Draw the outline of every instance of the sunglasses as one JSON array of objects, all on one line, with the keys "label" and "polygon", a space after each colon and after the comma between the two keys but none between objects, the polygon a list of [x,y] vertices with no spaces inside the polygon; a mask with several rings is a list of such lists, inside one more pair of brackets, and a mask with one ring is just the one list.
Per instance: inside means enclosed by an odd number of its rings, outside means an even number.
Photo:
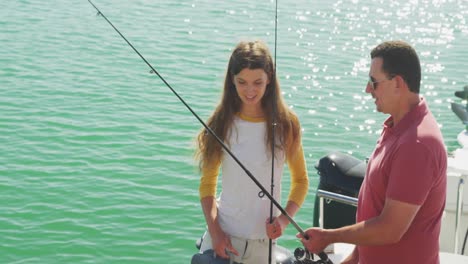
[{"label": "sunglasses", "polygon": [[373,81],[371,76],[370,78],[369,76],[369,79],[367,85],[371,87],[374,92],[377,88],[377,84],[385,81],[391,80],[396,76],[394,75],[393,75],[388,78],[383,80],[377,81]]}]

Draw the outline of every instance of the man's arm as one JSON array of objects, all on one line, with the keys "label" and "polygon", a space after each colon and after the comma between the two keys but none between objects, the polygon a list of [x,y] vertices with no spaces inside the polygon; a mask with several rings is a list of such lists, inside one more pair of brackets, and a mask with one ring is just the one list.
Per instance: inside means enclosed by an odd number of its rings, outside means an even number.
[{"label": "man's arm", "polygon": [[305,231],[310,236],[308,240],[303,239],[299,233],[298,236],[302,241],[305,247],[310,251],[316,253],[323,251],[328,244],[340,242],[358,245],[381,245],[390,244],[398,242],[408,229],[420,207],[419,205],[410,204],[390,199],[387,199],[381,214],[374,218],[348,226],[336,229],[331,229],[327,230],[318,228],[311,228]]}]

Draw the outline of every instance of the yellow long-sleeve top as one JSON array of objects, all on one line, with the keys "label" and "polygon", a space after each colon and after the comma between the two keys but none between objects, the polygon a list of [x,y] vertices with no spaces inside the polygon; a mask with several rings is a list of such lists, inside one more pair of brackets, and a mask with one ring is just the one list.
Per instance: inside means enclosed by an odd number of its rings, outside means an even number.
[{"label": "yellow long-sleeve top", "polygon": [[[202,175],[199,188],[200,198],[211,196],[216,197],[217,181],[221,166],[222,184],[222,190],[218,199],[218,220],[224,231],[235,236],[250,239],[266,238],[265,227],[265,222],[269,215],[270,201],[266,197],[262,199],[258,197],[259,188],[233,159],[228,153],[224,153],[222,159],[212,164],[205,164],[202,170]],[[271,157],[269,147],[265,143],[266,121],[262,118],[253,118],[239,115],[234,118],[232,127],[226,138],[231,151],[262,185],[265,189],[270,190],[271,180]],[[286,157],[284,151],[275,151],[274,186],[274,197],[280,204],[281,180],[283,173],[283,169],[286,159],[291,175],[291,185],[288,200],[301,206],[306,196],[309,182],[301,143],[291,156]],[[274,216],[279,215],[279,210],[275,208]]]}]

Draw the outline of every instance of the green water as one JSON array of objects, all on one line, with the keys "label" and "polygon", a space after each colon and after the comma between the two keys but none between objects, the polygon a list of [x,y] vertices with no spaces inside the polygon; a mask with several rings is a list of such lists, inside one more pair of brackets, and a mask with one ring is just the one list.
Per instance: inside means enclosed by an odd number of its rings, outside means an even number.
[{"label": "green water", "polygon": [[[95,11],[87,1],[23,1],[2,1],[0,14],[0,263],[188,263],[195,250],[194,242],[204,232],[204,220],[198,200],[198,173],[192,159],[193,139],[201,125],[156,76],[149,74],[149,68]],[[370,49],[383,40],[402,39],[414,45],[419,53],[423,68],[422,92],[439,122],[449,151],[457,148],[456,136],[464,126],[450,110],[450,102],[456,100],[452,93],[468,84],[467,59],[468,37],[468,3],[463,1],[314,1],[279,1],[277,55],[278,73],[286,101],[298,114],[304,129],[304,147],[311,184],[308,199],[295,219],[303,229],[312,224],[313,197],[318,181],[314,166],[320,157],[332,151],[343,151],[363,160],[372,150],[385,116],[375,112],[373,99],[363,92],[368,73]],[[218,99],[230,50],[241,39],[260,38],[274,48],[274,1],[124,1],[94,0],[96,4],[170,84],[204,120],[208,117]],[[300,243],[294,238],[296,230],[290,226],[280,243],[292,250]],[[287,194],[289,179],[285,177],[283,195]]]}]

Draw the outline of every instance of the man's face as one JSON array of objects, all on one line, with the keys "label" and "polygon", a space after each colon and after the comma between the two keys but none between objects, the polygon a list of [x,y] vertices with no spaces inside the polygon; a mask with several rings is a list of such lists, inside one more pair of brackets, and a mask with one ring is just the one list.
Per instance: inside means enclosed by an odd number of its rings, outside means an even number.
[{"label": "man's face", "polygon": [[394,86],[395,88],[395,83],[394,78],[389,78],[389,76],[383,72],[382,68],[383,62],[383,58],[377,57],[372,59],[369,74],[369,81],[366,87],[366,93],[370,93],[375,100],[376,110],[380,112],[390,114],[394,111],[393,108],[397,107]]}]

